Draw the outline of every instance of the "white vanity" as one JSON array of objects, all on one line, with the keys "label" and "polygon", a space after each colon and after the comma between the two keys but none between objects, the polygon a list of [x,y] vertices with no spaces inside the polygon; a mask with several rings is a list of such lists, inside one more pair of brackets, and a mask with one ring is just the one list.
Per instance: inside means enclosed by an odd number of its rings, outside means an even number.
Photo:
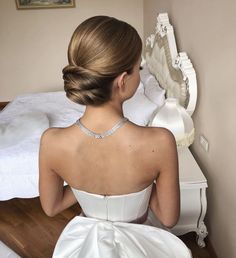
[{"label": "white vanity", "polygon": [[179,164],[180,181],[181,197],[181,215],[178,223],[171,231],[177,235],[181,235],[193,231],[197,232],[197,242],[200,247],[205,247],[204,239],[207,235],[207,229],[204,223],[204,219],[206,212],[207,206],[206,191],[207,185],[207,181],[192,154],[188,148],[182,148],[178,150]]}]

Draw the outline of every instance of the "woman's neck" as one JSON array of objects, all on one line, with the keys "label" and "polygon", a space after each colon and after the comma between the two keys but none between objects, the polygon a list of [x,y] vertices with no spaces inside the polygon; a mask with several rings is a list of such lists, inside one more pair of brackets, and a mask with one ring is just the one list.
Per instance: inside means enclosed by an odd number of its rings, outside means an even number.
[{"label": "woman's neck", "polygon": [[83,116],[81,118],[81,122],[86,124],[89,127],[97,126],[101,128],[106,129],[113,126],[118,121],[123,117],[124,117],[122,108],[122,104],[116,104],[113,102],[109,102],[99,106],[86,106],[86,109]]}]

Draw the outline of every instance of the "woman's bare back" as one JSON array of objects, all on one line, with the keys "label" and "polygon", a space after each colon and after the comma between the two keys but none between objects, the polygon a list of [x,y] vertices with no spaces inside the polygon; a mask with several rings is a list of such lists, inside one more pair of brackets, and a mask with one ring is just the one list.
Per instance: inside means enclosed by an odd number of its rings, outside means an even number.
[{"label": "woman's bare back", "polygon": [[169,132],[166,129],[141,127],[128,122],[113,134],[102,139],[97,139],[87,135],[76,125],[66,128],[53,128],[48,131],[48,155],[52,156],[49,158],[53,170],[71,186],[74,188],[89,192],[107,195],[114,195],[135,192],[143,189],[152,183],[157,178],[160,168],[160,163],[163,157],[163,140],[161,139],[168,137]]}]

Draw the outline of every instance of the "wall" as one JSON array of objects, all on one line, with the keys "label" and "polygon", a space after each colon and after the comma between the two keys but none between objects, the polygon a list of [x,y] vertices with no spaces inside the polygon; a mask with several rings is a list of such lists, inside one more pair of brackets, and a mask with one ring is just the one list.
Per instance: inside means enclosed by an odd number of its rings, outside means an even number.
[{"label": "wall", "polygon": [[23,93],[61,90],[63,85],[61,69],[66,65],[67,59],[67,47],[71,36],[77,25],[87,18],[98,14],[113,16],[126,21],[133,25],[138,31],[141,37],[143,37],[143,0],[121,0],[117,1],[103,0],[76,0],[76,8],[49,9],[39,10],[16,10],[15,0],[0,0],[0,98],[0,102],[12,100],[16,96]]},{"label": "wall", "polygon": [[[236,200],[235,188],[236,182],[235,164],[236,136],[236,91],[235,82],[236,64],[235,60],[236,56],[236,15],[235,17],[236,3],[234,0],[221,1],[190,0],[144,0],[144,32],[145,38],[153,30],[155,23],[157,13],[164,12],[168,12],[171,22],[174,26],[178,46],[179,50],[187,52],[192,60],[197,73],[199,96],[196,110],[193,117],[196,129],[196,140],[191,150],[198,161],[208,180],[209,187],[207,193],[208,199],[207,224],[211,242],[219,258],[236,257],[236,229],[235,222]],[[205,153],[199,144],[199,134],[203,134],[208,140],[210,144],[209,152]]]}]

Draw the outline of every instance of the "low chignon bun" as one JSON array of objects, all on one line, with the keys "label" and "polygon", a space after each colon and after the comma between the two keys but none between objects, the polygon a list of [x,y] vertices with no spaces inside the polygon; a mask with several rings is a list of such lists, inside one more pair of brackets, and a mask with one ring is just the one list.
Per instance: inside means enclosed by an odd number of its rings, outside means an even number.
[{"label": "low chignon bun", "polygon": [[[106,102],[110,99],[111,92],[109,89],[114,78],[103,76],[93,71],[78,66],[68,65],[63,70],[64,87],[67,97],[74,102],[84,105],[98,105],[102,104]],[[100,86],[103,85],[103,87]]]}]

